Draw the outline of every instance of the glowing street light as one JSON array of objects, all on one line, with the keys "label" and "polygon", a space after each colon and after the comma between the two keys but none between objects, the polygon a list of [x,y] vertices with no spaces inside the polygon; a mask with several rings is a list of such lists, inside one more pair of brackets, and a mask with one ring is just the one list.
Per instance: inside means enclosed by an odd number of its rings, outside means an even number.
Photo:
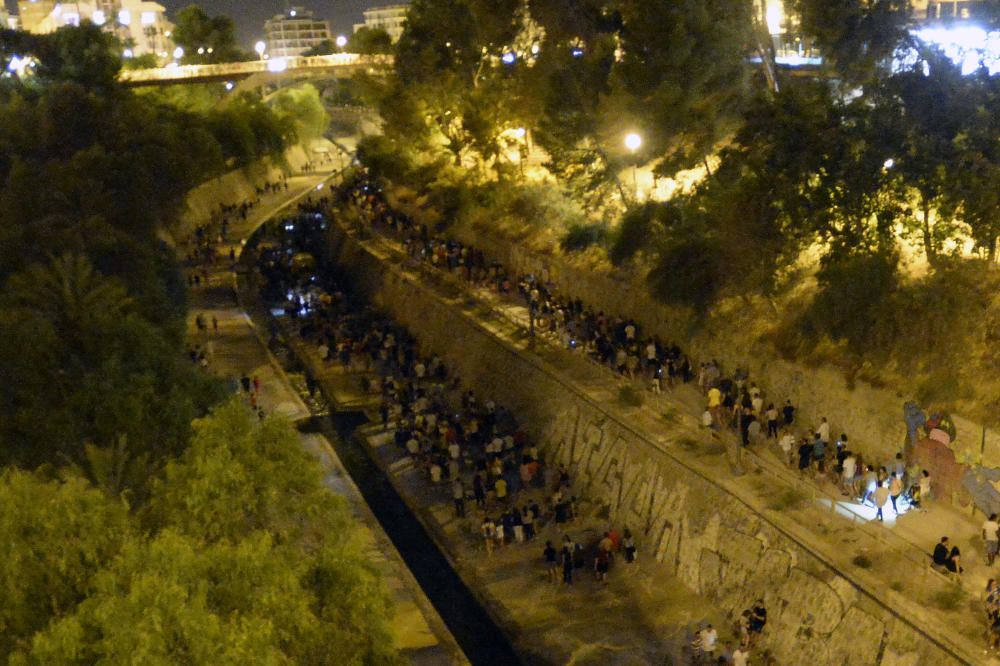
[{"label": "glowing street light", "polygon": [[522,179],[524,176],[524,158],[527,147],[526,137],[527,133],[526,129],[522,127],[517,127],[512,132],[513,136],[519,141],[518,151],[520,172]]},{"label": "glowing street light", "polygon": [[260,58],[263,59],[267,46],[264,41],[257,41],[255,44],[254,49]]},{"label": "glowing street light", "polygon": [[765,19],[769,34],[773,36],[782,34],[783,30],[784,16],[781,0],[768,0],[765,12]]},{"label": "glowing street light", "polygon": [[346,46],[348,42],[348,38],[343,35],[338,35],[335,41],[336,46],[340,49],[342,49]]},{"label": "glowing street light", "polygon": [[636,133],[630,133],[625,136],[624,141],[625,146],[629,151],[633,158],[633,179],[634,195],[638,200],[637,169],[637,165],[635,159],[635,154],[642,144],[642,139],[640,135]]},{"label": "glowing street light", "polygon": [[173,55],[174,59],[179,61],[184,55],[185,52],[183,48],[178,46],[173,50]]}]

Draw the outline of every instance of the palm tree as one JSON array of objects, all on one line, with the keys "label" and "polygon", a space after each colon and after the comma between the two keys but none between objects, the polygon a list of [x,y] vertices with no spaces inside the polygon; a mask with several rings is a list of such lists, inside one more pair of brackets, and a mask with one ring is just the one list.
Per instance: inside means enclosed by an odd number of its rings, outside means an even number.
[{"label": "palm tree", "polygon": [[88,328],[97,321],[122,317],[129,311],[133,303],[122,284],[118,280],[104,276],[95,270],[89,259],[82,255],[69,253],[51,259],[49,265],[35,264],[10,278],[5,299],[10,306],[31,311],[50,321],[60,336],[74,335]]}]

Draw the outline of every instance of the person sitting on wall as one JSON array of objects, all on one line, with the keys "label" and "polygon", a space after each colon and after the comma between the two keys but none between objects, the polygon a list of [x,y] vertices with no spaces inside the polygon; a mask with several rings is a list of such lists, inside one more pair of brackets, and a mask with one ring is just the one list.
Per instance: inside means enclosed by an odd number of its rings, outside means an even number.
[{"label": "person sitting on wall", "polygon": [[960,561],[960,550],[956,547],[949,548],[949,539],[945,535],[935,547],[932,557],[934,567],[942,569],[954,573],[961,574],[963,571]]}]

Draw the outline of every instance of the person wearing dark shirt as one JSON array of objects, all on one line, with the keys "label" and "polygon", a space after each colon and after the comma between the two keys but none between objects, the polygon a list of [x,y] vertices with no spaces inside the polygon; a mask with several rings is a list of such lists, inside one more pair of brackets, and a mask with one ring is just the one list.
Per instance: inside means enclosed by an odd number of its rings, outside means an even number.
[{"label": "person wearing dark shirt", "polygon": [[786,427],[793,424],[794,420],[795,407],[792,405],[790,400],[786,400],[786,403],[782,410],[783,415]]},{"label": "person wearing dark shirt", "polygon": [[799,460],[798,470],[803,473],[810,466],[813,449],[813,445],[807,440],[803,439],[798,450]]},{"label": "person wearing dark shirt", "polygon": [[933,554],[933,560],[934,564],[943,567],[947,567],[949,562],[949,558],[948,537],[942,537],[940,542],[935,547]]}]

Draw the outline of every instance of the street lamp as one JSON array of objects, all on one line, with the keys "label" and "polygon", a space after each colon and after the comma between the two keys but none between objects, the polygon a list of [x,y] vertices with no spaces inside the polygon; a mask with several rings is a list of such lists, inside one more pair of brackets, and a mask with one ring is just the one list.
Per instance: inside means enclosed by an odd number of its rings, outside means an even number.
[{"label": "street lamp", "polygon": [[267,46],[264,41],[257,41],[255,44],[254,49],[258,55],[260,59],[263,59]]},{"label": "street lamp", "polygon": [[640,135],[636,133],[630,133],[625,136],[624,142],[625,146],[629,151],[633,158],[633,175],[634,195],[638,200],[637,171],[637,166],[635,158],[636,151],[642,146],[642,139]]},{"label": "street lamp", "polygon": [[348,42],[348,38],[343,35],[338,35],[335,41],[337,48],[343,50],[346,46]]},{"label": "street lamp", "polygon": [[527,132],[525,128],[520,127],[513,130],[513,136],[519,141],[518,149],[519,153],[519,166],[522,180],[524,176],[524,154],[527,149],[527,144],[526,140]]}]

